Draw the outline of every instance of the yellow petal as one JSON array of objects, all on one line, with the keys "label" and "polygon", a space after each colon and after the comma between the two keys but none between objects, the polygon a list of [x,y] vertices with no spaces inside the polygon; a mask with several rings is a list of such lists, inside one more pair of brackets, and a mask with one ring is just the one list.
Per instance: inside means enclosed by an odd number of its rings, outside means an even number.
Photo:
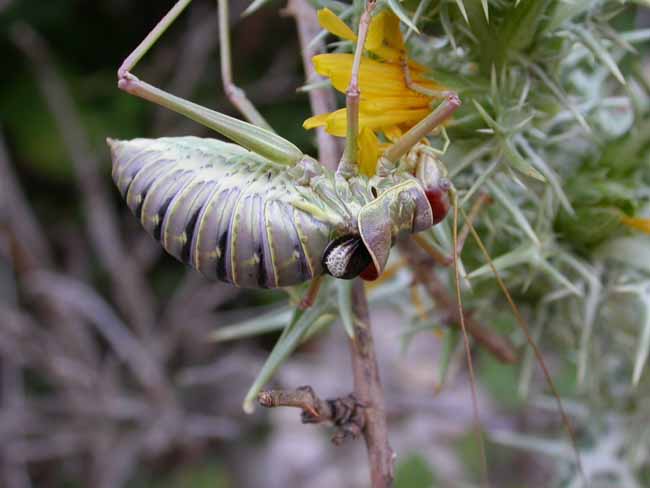
[{"label": "yellow petal", "polygon": [[[385,10],[373,18],[373,22],[369,31],[369,41],[366,42],[366,49],[384,60],[395,63],[399,63],[404,56],[405,51],[399,20],[392,12]],[[372,42],[369,42],[371,33],[374,35]],[[381,35],[381,40],[377,38]]]},{"label": "yellow petal", "polygon": [[[380,130],[387,127],[398,126],[402,126],[405,130],[416,124],[430,113],[430,109],[412,109],[408,110],[393,110],[378,114],[370,114],[360,110],[359,125],[361,129],[366,128],[374,130]],[[345,137],[347,132],[347,109],[344,108],[328,114],[324,114],[310,118],[304,124],[305,128],[310,128],[325,125],[326,132],[332,135],[340,137]]]},{"label": "yellow petal", "polygon": [[386,127],[382,128],[382,131],[386,137],[389,141],[394,143],[395,142],[402,136],[402,132],[400,128],[397,126],[388,126],[390,127]]},{"label": "yellow petal", "polygon": [[384,11],[387,14],[384,28],[384,38],[387,45],[399,51],[404,51],[404,43],[400,27],[400,22],[397,16],[390,11]]},{"label": "yellow petal", "polygon": [[368,31],[366,39],[365,48],[369,51],[373,51],[378,48],[382,46],[384,38],[384,29],[385,11],[377,15],[372,18]]},{"label": "yellow petal", "polygon": [[320,9],[317,14],[319,23],[323,29],[324,29],[340,38],[352,41],[356,41],[357,37],[351,29],[337,16],[333,12],[327,8]]},{"label": "yellow petal", "polygon": [[[382,62],[363,57],[361,61],[359,75],[359,85],[362,100],[372,97],[402,97],[421,96],[406,87],[403,70],[398,64]],[[350,82],[353,59],[353,54],[337,53],[315,55],[312,59],[315,68],[318,73],[329,78],[336,90],[345,93]],[[444,87],[426,78],[418,72],[412,70],[413,80],[421,87],[429,89],[443,91]]]},{"label": "yellow petal", "polygon": [[325,114],[320,114],[309,118],[303,122],[303,128],[310,129],[326,125],[328,117],[332,114],[329,113],[323,113]]},{"label": "yellow petal", "polygon": [[625,225],[629,227],[643,232],[650,235],[650,218],[644,218],[630,217],[623,215],[621,218],[621,222]]},{"label": "yellow petal", "polygon": [[429,98],[419,94],[411,92],[407,92],[407,95],[400,97],[369,97],[361,102],[363,106],[362,110],[369,114],[376,113],[380,113],[391,110],[410,109],[414,108],[421,109],[427,109],[429,106]]},{"label": "yellow petal", "polygon": [[[370,96],[402,96],[410,93],[406,87],[401,69],[395,65],[376,61],[364,57],[361,61],[359,76],[359,86],[362,98]],[[352,54],[334,53],[314,56],[312,60],[315,68],[318,73],[331,79],[333,86],[342,93],[346,91],[350,82],[353,59]]]},{"label": "yellow petal", "polygon": [[326,132],[332,135],[339,137],[345,137],[347,133],[347,110],[343,108],[329,114],[328,115],[326,127]]},{"label": "yellow petal", "polygon": [[430,110],[426,109],[414,109],[410,110],[394,110],[379,114],[373,114],[369,115],[364,113],[360,113],[360,127],[368,127],[372,129],[378,130],[384,127],[387,127],[404,124],[410,127],[411,126],[416,124],[430,113]]},{"label": "yellow petal", "polygon": [[374,175],[377,161],[379,157],[379,141],[374,132],[365,126],[361,131],[358,138],[359,156],[359,162],[360,172],[368,176]]},{"label": "yellow petal", "polygon": [[402,53],[398,50],[384,45],[382,45],[372,49],[368,50],[383,60],[392,63],[399,63],[402,57]]}]

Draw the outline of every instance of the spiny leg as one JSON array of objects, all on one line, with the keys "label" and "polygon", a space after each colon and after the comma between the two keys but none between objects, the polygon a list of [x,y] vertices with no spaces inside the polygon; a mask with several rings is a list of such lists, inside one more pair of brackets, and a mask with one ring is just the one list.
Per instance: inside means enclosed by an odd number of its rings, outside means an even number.
[{"label": "spiny leg", "polygon": [[583,467],[574,430],[564,407],[563,403],[540,350],[532,335],[529,327],[522,314],[511,295],[488,252],[482,240],[464,211],[460,209],[469,225],[469,229],[492,271],[499,286],[509,304],[517,322],[534,354],[555,400],[564,426],[570,439],[571,445],[575,454],[577,467],[585,486],[589,486]]},{"label": "spiny leg", "polygon": [[[470,231],[470,226],[472,226],[478,215],[485,207],[491,204],[492,200],[491,196],[486,193],[481,193],[472,206],[469,213],[463,223],[463,225],[458,235],[458,241],[456,247],[458,254],[462,252],[465,243]],[[436,264],[447,267],[453,264],[453,255],[449,256],[438,250],[429,243],[425,238],[415,233],[412,238],[435,262]]]},{"label": "spiny leg", "polygon": [[279,164],[293,165],[302,159],[303,153],[294,145],[290,142],[268,130],[206,108],[168,93],[138,79],[131,71],[140,60],[187,6],[192,0],[179,0],[137,47],[125,60],[118,70],[118,87],[125,91],[170,109],[214,130],[246,148]]},{"label": "spiny leg", "polygon": [[405,53],[403,53],[400,59],[400,64],[404,77],[404,81],[407,87],[414,92],[419,93],[428,97],[443,98],[454,92],[447,90],[436,90],[424,87],[415,82],[412,77],[411,71],[408,65],[408,61]]},{"label": "spiny leg", "polygon": [[451,117],[461,104],[459,97],[456,93],[450,92],[440,104],[428,115],[405,133],[392,145],[385,151],[379,159],[377,165],[377,174],[381,176],[387,174],[393,170],[399,159],[424,137]]},{"label": "spiny leg", "polygon": [[219,18],[220,48],[220,55],[222,82],[225,94],[233,105],[237,108],[248,121],[257,126],[273,131],[272,127],[268,123],[248,98],[243,90],[233,83],[232,70],[232,64],[230,40],[230,29],[228,0],[218,0]]},{"label": "spiny leg", "polygon": [[458,240],[458,201],[455,191],[452,195],[454,212],[453,225],[453,252],[454,274],[457,304],[465,351],[470,379],[474,420],[476,428],[476,434],[480,450],[482,466],[482,486],[489,486],[487,466],[487,459],[485,445],[483,438],[477,398],[475,374],[471,354],[469,340],[462,301],[460,282]]},{"label": "spiny leg", "polygon": [[338,167],[337,173],[346,178],[352,177],[358,174],[358,145],[359,123],[359,103],[360,99],[359,78],[359,73],[361,60],[371,18],[371,13],[375,6],[377,0],[367,0],[365,8],[360,20],[359,25],[350,82],[346,94],[347,129],[345,149]]},{"label": "spiny leg", "polygon": [[161,36],[191,2],[193,0],[179,0],[149,33],[145,38],[123,62],[118,71],[118,80],[123,79],[135,66],[146,53],[157,41]]},{"label": "spiny leg", "polygon": [[473,223],[481,210],[492,203],[492,199],[490,195],[486,193],[481,193],[472,206],[468,215],[463,210],[463,214],[465,219],[459,235],[456,249],[459,254],[461,253]]}]

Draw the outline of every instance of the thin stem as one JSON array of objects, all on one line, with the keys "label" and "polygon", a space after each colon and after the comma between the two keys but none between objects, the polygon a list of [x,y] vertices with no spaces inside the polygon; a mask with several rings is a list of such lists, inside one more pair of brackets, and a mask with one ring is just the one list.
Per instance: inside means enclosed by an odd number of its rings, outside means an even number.
[{"label": "thin stem", "polygon": [[[19,181],[13,169],[15,166],[10,159],[9,151],[0,126],[0,225],[7,225],[7,231],[10,236],[11,251],[13,255],[14,265],[19,272],[25,271],[34,268],[49,266],[52,262],[52,256],[48,241],[39,221],[34,214],[24,194]],[[0,232],[0,237],[4,232],[4,228]]]},{"label": "thin stem", "polygon": [[350,81],[346,94],[347,131],[345,149],[338,170],[342,175],[347,176],[355,175],[358,171],[357,157],[358,153],[359,113],[360,90],[359,85],[359,73],[361,60],[371,18],[371,13],[375,6],[375,0],[368,0],[364,11],[361,17],[359,24],[357,39]]}]

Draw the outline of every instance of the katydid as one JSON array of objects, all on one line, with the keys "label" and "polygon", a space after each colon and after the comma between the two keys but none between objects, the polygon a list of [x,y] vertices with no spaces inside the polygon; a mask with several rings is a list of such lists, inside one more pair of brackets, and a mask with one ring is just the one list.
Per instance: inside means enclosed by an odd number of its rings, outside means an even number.
[{"label": "katydid", "polygon": [[[351,279],[360,275],[367,279],[377,278],[384,269],[392,246],[400,236],[425,230],[442,221],[449,208],[448,193],[451,187],[444,167],[434,155],[415,144],[451,116],[461,103],[455,93],[449,93],[435,110],[388,149],[378,162],[378,175],[370,177],[360,174],[356,160],[356,132],[351,133],[338,172],[332,172],[269,129],[241,121],[181,99],[141,81],[130,72],[134,66],[187,5],[189,0],[180,0],[118,69],[118,85],[121,89],[176,111],[216,131],[238,144],[233,144],[214,139],[186,137],[124,141],[108,140],[112,152],[114,180],[130,208],[146,229],[169,253],[207,276],[242,287],[271,288],[290,286],[328,274],[336,278]],[[227,92],[236,93],[238,106],[250,121],[264,121],[239,89],[230,85]],[[219,0],[220,16],[227,19],[227,1]],[[230,60],[227,42],[221,42],[222,60]],[[359,95],[357,90],[347,105],[354,105]],[[229,38],[222,21],[222,40]]]}]

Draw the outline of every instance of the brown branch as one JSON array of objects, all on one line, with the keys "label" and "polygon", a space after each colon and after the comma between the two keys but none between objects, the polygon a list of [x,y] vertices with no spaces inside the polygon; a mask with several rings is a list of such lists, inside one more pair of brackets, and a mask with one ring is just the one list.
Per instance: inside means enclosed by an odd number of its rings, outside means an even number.
[{"label": "brown branch", "polygon": [[[355,318],[354,327],[355,339],[350,341],[355,397],[365,406],[364,410],[365,416],[363,433],[368,453],[372,488],[383,488],[391,486],[394,476],[394,453],[389,444],[383,389],[381,384],[372,335],[365,292],[362,281],[357,280],[353,287],[352,307]],[[325,49],[322,43],[316,44],[312,51],[306,48],[320,30],[315,11],[306,0],[289,0],[286,11],[296,19],[306,76],[306,79],[313,82],[317,77],[311,61],[312,55]],[[341,140],[329,135],[321,128],[317,133],[320,163],[335,171],[342,149]],[[329,86],[308,92],[313,114],[330,112],[336,109],[336,102],[333,90]]]},{"label": "brown branch", "polygon": [[285,407],[294,407],[302,409],[301,419],[303,423],[319,423],[330,422],[334,424],[336,429],[331,441],[336,445],[340,445],[348,438],[356,439],[362,432],[365,424],[364,406],[353,394],[340,398],[321,400],[310,386],[303,386],[293,390],[271,390],[261,391],[258,395],[258,402],[266,408]]},{"label": "brown branch", "polygon": [[[459,327],[460,317],[456,300],[450,296],[445,285],[439,279],[435,271],[436,261],[417,245],[412,238],[400,240],[398,245],[401,254],[406,260],[412,271],[417,282],[424,286],[431,298],[443,312],[444,321],[447,325]],[[509,340],[497,334],[481,324],[469,314],[465,313],[465,320],[467,331],[474,339],[480,343],[499,360],[505,363],[513,363],[517,362],[517,356],[512,345]]]},{"label": "brown branch", "polygon": [[389,443],[383,388],[381,384],[369,317],[367,301],[362,280],[357,279],[353,286],[352,304],[354,316],[354,340],[350,340],[350,346],[354,379],[354,388],[357,399],[365,405],[365,426],[364,435],[369,457],[372,488],[383,488],[391,486],[394,476],[394,466],[395,454]]}]

